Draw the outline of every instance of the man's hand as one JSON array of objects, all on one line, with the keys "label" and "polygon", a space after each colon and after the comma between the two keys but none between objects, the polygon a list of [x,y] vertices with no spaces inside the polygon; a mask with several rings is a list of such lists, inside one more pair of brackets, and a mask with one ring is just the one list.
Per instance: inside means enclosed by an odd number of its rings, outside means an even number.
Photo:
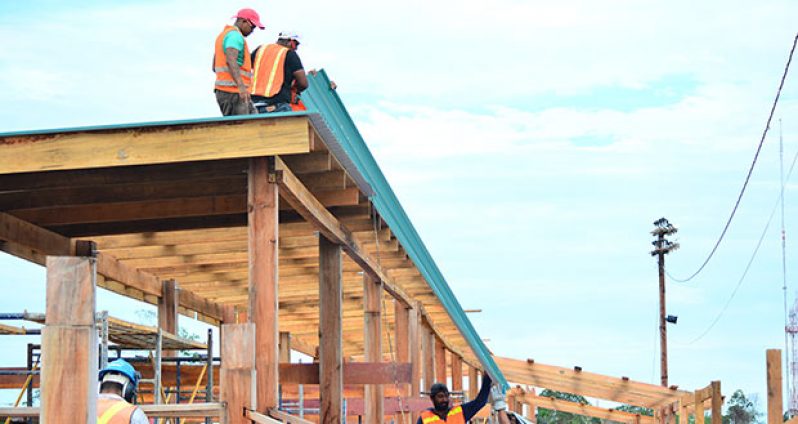
[{"label": "man's hand", "polygon": [[247,104],[251,102],[251,97],[249,92],[246,86],[242,83],[243,84],[238,84],[238,89],[240,98],[243,103]]},{"label": "man's hand", "polygon": [[505,411],[507,408],[507,404],[503,393],[501,389],[498,385],[492,385],[490,393],[490,401],[494,412]]}]

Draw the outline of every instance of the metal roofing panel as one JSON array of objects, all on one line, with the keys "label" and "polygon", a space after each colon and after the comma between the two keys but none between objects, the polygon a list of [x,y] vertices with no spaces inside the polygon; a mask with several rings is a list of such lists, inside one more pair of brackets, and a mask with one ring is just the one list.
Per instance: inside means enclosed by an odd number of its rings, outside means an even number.
[{"label": "metal roofing panel", "polygon": [[337,143],[365,177],[367,182],[375,190],[371,199],[380,214],[388,224],[447,311],[481,363],[493,379],[507,388],[506,380],[457,300],[439,269],[406,214],[365,142],[336,92],[330,88],[330,82],[324,70],[308,77],[311,86],[301,95],[310,113],[320,114],[335,137]]}]

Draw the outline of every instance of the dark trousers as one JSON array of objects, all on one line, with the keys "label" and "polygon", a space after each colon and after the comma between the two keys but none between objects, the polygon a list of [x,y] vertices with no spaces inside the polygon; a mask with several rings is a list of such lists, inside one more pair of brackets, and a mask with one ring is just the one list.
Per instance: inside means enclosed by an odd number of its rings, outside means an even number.
[{"label": "dark trousers", "polygon": [[214,90],[220,110],[224,116],[243,115],[253,114],[257,113],[250,101],[249,105],[242,102],[238,93],[231,93],[216,89]]}]

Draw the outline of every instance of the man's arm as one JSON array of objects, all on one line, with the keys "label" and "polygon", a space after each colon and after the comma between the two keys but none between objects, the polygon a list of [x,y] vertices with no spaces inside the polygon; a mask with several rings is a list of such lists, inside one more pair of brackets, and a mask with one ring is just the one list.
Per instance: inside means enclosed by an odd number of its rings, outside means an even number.
[{"label": "man's arm", "polygon": [[136,408],[134,412],[131,417],[130,424],[149,424],[149,420],[145,413],[140,409],[142,408]]},{"label": "man's arm", "polygon": [[233,48],[225,49],[226,60],[230,74],[234,81],[236,82],[241,100],[247,104],[250,100],[250,95],[246,86],[241,77],[240,68],[238,64],[238,57],[239,51]]},{"label": "man's arm", "polygon": [[484,407],[487,402],[489,393],[491,388],[492,381],[487,373],[483,373],[482,384],[479,392],[476,398],[462,405],[464,417],[466,421],[470,420],[475,415]]},{"label": "man's arm", "polygon": [[293,73],[294,78],[297,91],[299,93],[307,89],[309,85],[306,74],[303,68],[294,72]]}]

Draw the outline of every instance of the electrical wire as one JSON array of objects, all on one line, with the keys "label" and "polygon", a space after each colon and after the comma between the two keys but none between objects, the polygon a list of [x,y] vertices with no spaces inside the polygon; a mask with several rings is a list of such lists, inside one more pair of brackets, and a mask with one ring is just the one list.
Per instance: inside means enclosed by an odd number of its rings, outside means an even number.
[{"label": "electrical wire", "polygon": [[683,279],[674,277],[665,271],[669,278],[677,282],[688,282],[698,275],[705,267],[714,255],[727,232],[739,206],[747,187],[756,164],[768,131],[786,79],[798,41],[798,34],[796,34],[782,77],[763,132],[757,148],[752,162],[750,166],[742,187],[729,217],[719,237],[707,257],[698,269],[688,277]]},{"label": "electrical wire", "polygon": [[685,344],[680,344],[683,346],[691,345],[700,340],[710,332],[719,321],[726,311],[734,298],[745,279],[764,239],[766,234],[778,208],[782,197],[784,188],[791,175],[798,160],[798,150],[793,158],[793,160],[786,178],[782,184],[779,196],[772,210],[756,246],[743,272],[729,298],[721,310],[709,326],[698,336]]}]

